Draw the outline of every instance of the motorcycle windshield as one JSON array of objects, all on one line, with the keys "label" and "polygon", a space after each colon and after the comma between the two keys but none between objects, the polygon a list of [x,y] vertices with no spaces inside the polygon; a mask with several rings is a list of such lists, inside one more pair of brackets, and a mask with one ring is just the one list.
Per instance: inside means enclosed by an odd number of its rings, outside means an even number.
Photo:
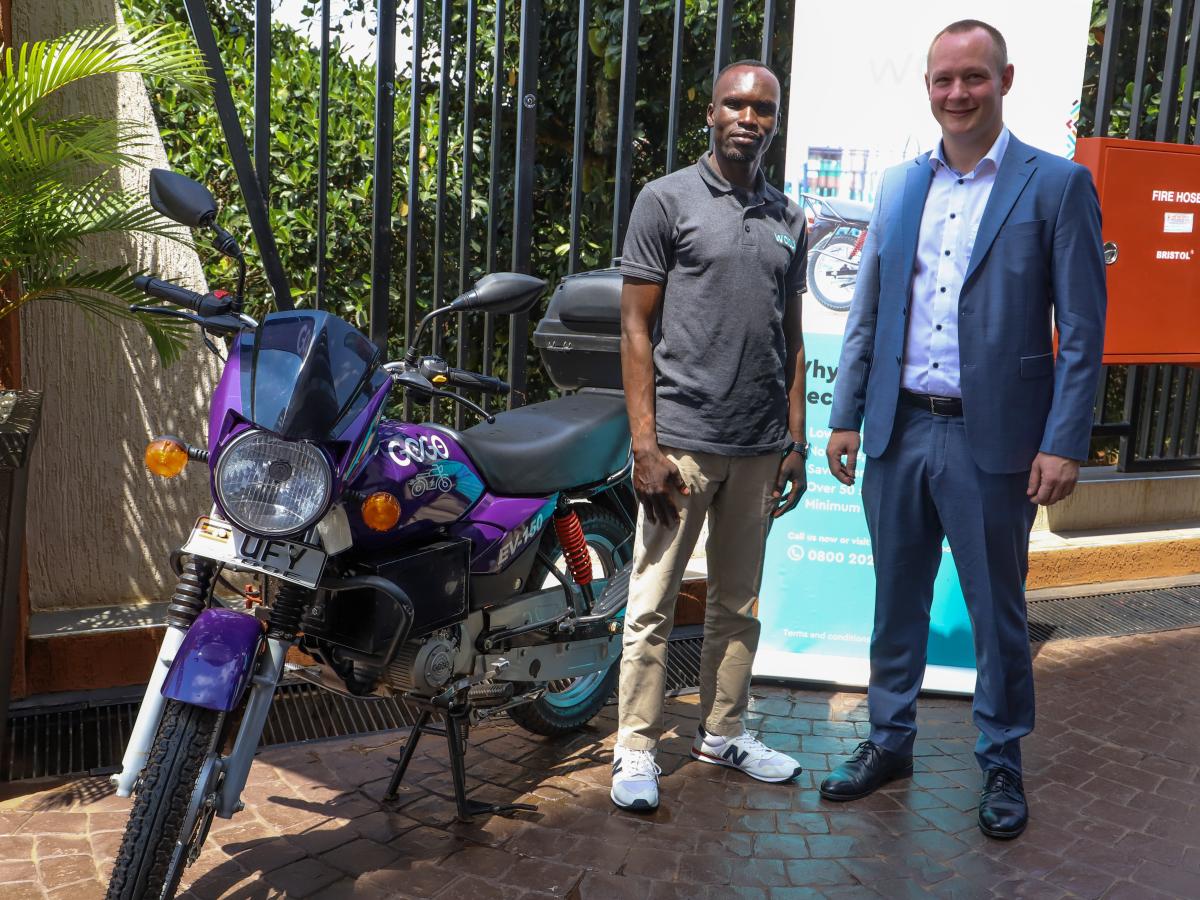
[{"label": "motorcycle windshield", "polygon": [[254,424],[285,439],[323,441],[337,436],[341,429],[338,424],[352,421],[386,376],[379,367],[379,349],[360,332],[337,317],[318,311],[290,311],[269,314],[257,329],[241,333],[239,340],[243,410]]}]

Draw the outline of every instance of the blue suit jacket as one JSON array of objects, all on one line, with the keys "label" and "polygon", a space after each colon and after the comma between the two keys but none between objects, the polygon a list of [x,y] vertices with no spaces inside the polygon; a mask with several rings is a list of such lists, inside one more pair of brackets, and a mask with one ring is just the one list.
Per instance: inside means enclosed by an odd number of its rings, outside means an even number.
[{"label": "blue suit jacket", "polygon": [[[959,352],[965,425],[972,455],[979,468],[995,474],[1027,471],[1038,451],[1081,460],[1088,456],[1093,408],[1103,346],[1106,294],[1099,205],[1088,169],[1010,138],[982,217],[959,299]],[[870,225],[845,333],[830,422],[831,427],[857,430],[865,425],[863,448],[868,457],[882,456],[890,442],[897,405],[919,227],[932,174],[928,153],[885,172]],[[1053,352],[1053,325],[1060,332],[1057,361]]]}]

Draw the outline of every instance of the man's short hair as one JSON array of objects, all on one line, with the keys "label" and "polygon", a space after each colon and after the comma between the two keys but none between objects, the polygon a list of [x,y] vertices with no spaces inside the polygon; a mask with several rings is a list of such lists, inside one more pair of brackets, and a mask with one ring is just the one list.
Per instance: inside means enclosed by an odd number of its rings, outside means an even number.
[{"label": "man's short hair", "polygon": [[764,69],[775,77],[778,83],[779,79],[769,65],[761,60],[748,58],[739,60],[729,63],[719,70],[713,84],[714,98],[717,84],[726,73],[734,68],[745,67]]},{"label": "man's short hair", "polygon": [[995,56],[998,72],[1002,72],[1008,64],[1007,44],[1001,32],[993,26],[980,20],[974,19],[963,19],[952,23],[944,28],[935,35],[929,46],[927,53],[927,67],[934,46],[941,37],[947,34],[960,34],[979,29],[984,31],[991,37],[995,50]]}]

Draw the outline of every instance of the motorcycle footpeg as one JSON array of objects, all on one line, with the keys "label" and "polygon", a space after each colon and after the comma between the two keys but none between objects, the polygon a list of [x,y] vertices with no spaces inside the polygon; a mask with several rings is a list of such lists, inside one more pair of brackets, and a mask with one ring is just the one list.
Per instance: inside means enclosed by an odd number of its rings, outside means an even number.
[{"label": "motorcycle footpeg", "polygon": [[510,682],[477,684],[469,689],[467,697],[471,705],[477,708],[485,708],[502,705],[512,699],[514,692],[514,684]]}]

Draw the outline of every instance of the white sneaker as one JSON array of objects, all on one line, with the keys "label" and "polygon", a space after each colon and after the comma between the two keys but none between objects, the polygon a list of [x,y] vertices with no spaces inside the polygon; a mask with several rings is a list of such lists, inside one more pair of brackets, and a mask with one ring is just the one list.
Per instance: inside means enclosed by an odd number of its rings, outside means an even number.
[{"label": "white sneaker", "polygon": [[612,785],[610,796],[615,805],[624,809],[638,811],[649,811],[658,807],[658,779],[661,769],[655,762],[654,751],[635,750],[616,745],[614,749],[612,772]]},{"label": "white sneaker", "polygon": [[732,738],[709,734],[701,726],[691,751],[693,757],[703,762],[735,768],[760,781],[775,783],[791,780],[802,772],[802,767],[792,758],[768,747],[747,732]]}]

